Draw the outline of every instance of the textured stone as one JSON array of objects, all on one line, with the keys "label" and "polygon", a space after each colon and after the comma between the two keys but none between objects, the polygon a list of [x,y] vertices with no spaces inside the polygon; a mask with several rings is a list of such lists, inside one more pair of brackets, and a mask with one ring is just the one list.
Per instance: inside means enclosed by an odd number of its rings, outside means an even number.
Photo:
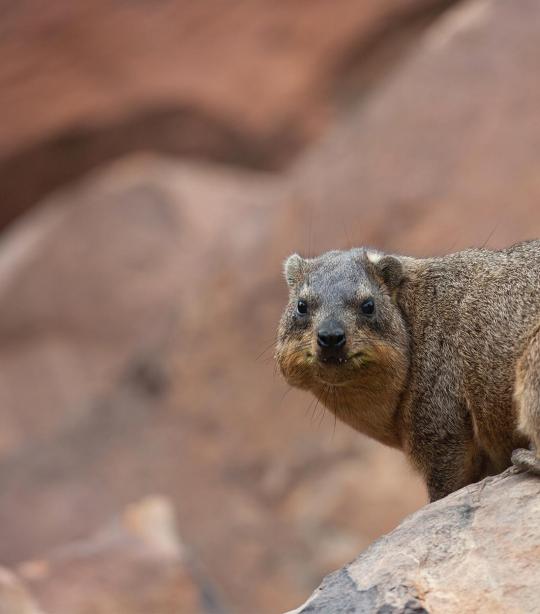
[{"label": "textured stone", "polygon": [[294,610],[294,614],[337,612],[394,614],[409,613],[454,614],[458,612],[473,612],[483,614],[510,612],[537,612],[539,607],[538,590],[540,583],[540,529],[537,521],[540,510],[540,480],[525,474],[516,475],[511,468],[505,473],[465,488],[413,514],[391,533],[378,540],[349,565],[327,577],[303,606]]}]

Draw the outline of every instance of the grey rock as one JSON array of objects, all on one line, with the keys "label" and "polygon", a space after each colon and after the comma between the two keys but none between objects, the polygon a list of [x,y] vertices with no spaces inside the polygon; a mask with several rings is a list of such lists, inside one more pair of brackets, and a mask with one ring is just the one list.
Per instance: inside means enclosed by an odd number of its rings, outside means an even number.
[{"label": "grey rock", "polygon": [[426,506],[408,518],[392,532],[378,540],[349,565],[327,577],[304,605],[289,614],[298,614],[336,612],[391,614],[420,613],[451,614],[459,612],[491,613],[498,612],[540,612],[540,526],[538,522],[540,507],[540,480],[526,474],[518,474],[511,468],[504,473],[467,487],[433,504]]}]

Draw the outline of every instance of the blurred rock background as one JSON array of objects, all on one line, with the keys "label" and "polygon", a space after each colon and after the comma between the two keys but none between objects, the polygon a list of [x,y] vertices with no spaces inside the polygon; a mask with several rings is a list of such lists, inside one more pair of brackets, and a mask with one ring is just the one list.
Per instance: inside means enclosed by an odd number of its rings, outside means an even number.
[{"label": "blurred rock background", "polygon": [[350,0],[200,0],[40,2],[0,2],[0,533],[0,612],[56,614],[275,612],[301,604],[327,572],[341,566],[427,500],[422,486],[401,456],[335,423],[307,395],[289,390],[274,371],[272,341],[286,294],[280,263],[293,250],[308,255],[329,248],[365,244],[419,255],[446,252],[471,245],[499,246],[540,235],[540,88],[537,76],[540,53],[540,5],[533,0],[512,3],[501,0],[414,0],[354,2]]}]

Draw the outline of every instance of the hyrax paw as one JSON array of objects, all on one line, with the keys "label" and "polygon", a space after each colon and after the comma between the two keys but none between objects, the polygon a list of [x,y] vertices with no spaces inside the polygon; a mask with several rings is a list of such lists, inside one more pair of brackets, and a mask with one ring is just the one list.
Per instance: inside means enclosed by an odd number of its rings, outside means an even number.
[{"label": "hyrax paw", "polygon": [[540,460],[533,451],[524,449],[516,449],[512,454],[511,460],[514,466],[523,471],[527,471],[540,476]]}]

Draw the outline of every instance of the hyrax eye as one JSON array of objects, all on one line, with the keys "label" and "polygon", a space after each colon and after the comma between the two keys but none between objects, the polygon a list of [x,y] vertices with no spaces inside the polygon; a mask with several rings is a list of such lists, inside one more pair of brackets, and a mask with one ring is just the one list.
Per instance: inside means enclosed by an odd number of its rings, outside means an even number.
[{"label": "hyrax eye", "polygon": [[308,306],[306,301],[300,300],[299,300],[296,307],[298,314],[302,315],[306,315],[308,311]]},{"label": "hyrax eye", "polygon": [[375,305],[373,299],[369,298],[362,302],[361,306],[360,307],[361,310],[364,315],[372,315],[375,311]]}]

